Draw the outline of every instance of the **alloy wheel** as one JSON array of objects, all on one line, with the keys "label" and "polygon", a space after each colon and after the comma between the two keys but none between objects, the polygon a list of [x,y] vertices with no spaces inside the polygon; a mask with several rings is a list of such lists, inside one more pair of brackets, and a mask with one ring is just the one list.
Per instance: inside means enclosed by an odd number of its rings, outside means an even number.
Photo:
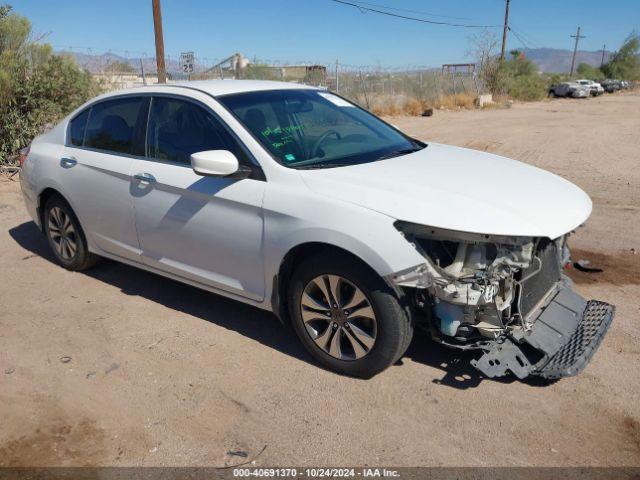
[{"label": "alloy wheel", "polygon": [[66,261],[70,261],[75,257],[77,250],[77,239],[75,230],[72,222],[68,214],[62,208],[55,206],[49,211],[48,222],[48,229],[50,237],[59,256]]},{"label": "alloy wheel", "polygon": [[358,360],[367,355],[375,344],[377,332],[377,324],[376,317],[370,302],[361,289],[346,279],[337,275],[325,274],[312,279],[304,288],[300,302],[301,315],[306,330],[315,344],[332,357],[341,360]]}]

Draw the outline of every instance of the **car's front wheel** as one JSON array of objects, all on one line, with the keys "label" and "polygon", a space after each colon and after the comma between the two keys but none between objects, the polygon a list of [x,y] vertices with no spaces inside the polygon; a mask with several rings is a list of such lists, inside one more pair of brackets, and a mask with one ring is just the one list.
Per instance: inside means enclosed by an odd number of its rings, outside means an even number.
[{"label": "car's front wheel", "polygon": [[413,327],[409,310],[402,305],[402,301],[386,284],[381,278],[364,265],[346,255],[338,254],[312,257],[301,263],[293,273],[289,289],[288,302],[293,325],[296,333],[306,348],[317,361],[326,367],[339,373],[358,377],[369,378],[395,363],[405,352],[413,335]]},{"label": "car's front wheel", "polygon": [[43,217],[45,234],[58,263],[66,269],[77,271],[88,269],[99,261],[99,257],[88,250],[86,239],[79,222],[71,207],[61,196],[53,195],[45,204]]}]

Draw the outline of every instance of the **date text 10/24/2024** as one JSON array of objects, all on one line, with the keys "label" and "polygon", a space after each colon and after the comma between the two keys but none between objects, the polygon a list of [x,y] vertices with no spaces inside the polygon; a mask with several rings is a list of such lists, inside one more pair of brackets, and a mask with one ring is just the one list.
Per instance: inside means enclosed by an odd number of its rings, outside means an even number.
[{"label": "date text 10/24/2024", "polygon": [[382,468],[363,468],[359,469],[349,468],[306,468],[302,469],[288,468],[237,468],[233,470],[233,477],[251,477],[266,478],[270,477],[281,478],[354,478],[358,477],[367,478],[399,478],[400,474],[397,470]]}]

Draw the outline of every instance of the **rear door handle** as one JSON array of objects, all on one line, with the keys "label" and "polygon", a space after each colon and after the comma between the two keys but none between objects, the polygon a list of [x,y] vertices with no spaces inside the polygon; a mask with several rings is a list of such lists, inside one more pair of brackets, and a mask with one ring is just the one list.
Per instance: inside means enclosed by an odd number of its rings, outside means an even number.
[{"label": "rear door handle", "polygon": [[60,161],[60,165],[64,168],[70,168],[76,165],[77,164],[77,160],[75,158],[71,157],[62,157]]},{"label": "rear door handle", "polygon": [[133,178],[140,183],[151,184],[156,183],[156,180],[154,176],[150,174],[145,172],[146,173],[139,173],[134,175]]}]

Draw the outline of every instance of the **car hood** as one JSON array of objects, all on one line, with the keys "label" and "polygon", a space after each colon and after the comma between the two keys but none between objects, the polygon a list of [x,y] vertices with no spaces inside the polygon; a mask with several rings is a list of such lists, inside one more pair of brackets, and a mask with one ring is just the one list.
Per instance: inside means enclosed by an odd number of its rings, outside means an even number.
[{"label": "car hood", "polygon": [[589,217],[592,207],[591,201],[584,191],[563,178],[538,168],[497,155],[461,148],[431,143],[426,148],[414,153],[381,161],[345,167],[299,171],[304,181],[314,192],[377,211],[398,220],[458,231],[500,235],[546,237],[554,239],[581,225]]}]

